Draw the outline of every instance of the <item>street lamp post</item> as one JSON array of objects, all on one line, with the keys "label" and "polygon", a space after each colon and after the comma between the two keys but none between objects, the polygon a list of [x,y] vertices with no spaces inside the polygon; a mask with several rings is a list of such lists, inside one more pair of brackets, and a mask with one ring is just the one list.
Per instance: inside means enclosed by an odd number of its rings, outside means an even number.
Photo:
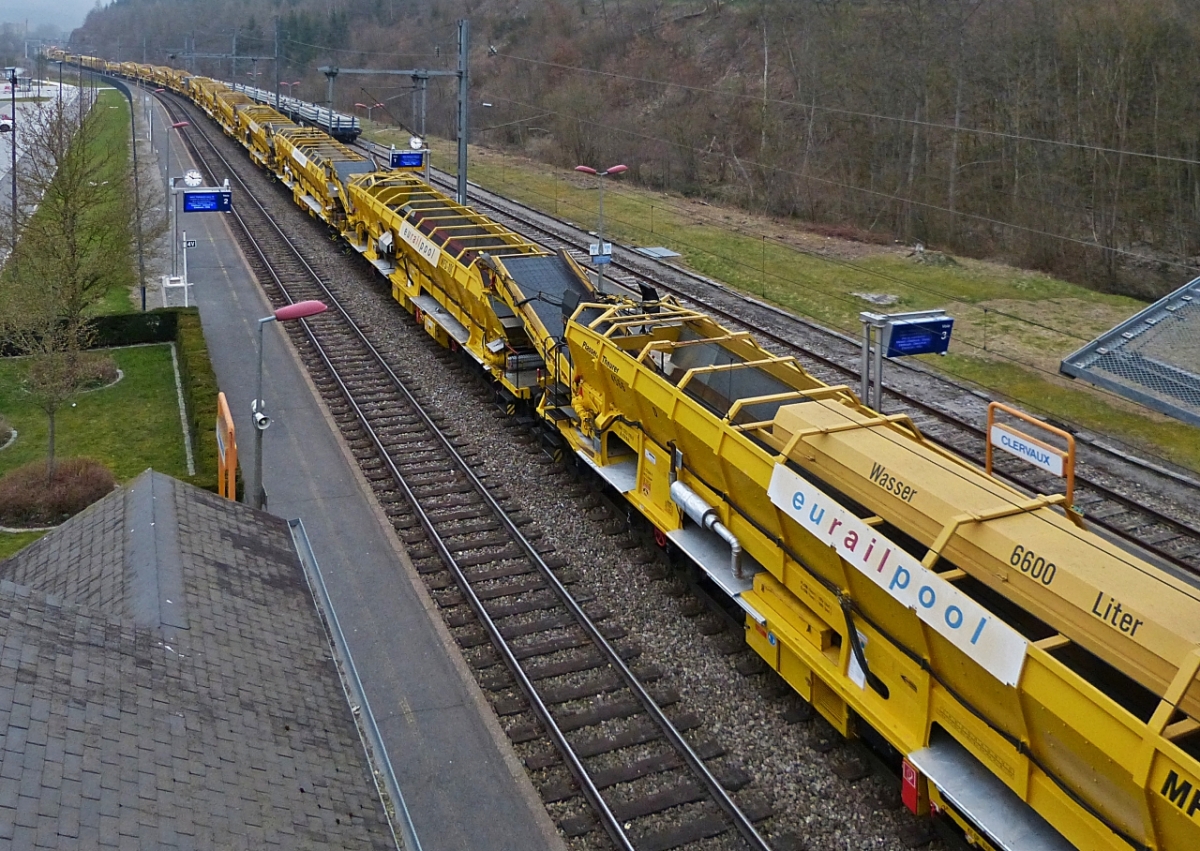
[{"label": "street lamp post", "polygon": [[357,108],[362,108],[367,110],[367,120],[371,120],[372,113],[375,108],[385,107],[385,104],[381,103],[368,104],[355,102],[354,106]]},{"label": "street lamp post", "polygon": [[597,244],[595,252],[589,252],[593,258],[593,262],[597,267],[597,292],[601,292],[604,278],[604,266],[611,261],[611,243],[606,252],[603,237],[603,204],[604,180],[606,176],[619,174],[628,170],[627,165],[618,164],[601,171],[582,165],[574,167],[576,171],[597,176],[599,181]]},{"label": "street lamp post", "polygon": [[327,305],[318,300],[308,300],[287,305],[258,320],[258,366],[255,399],[252,406],[252,413],[255,430],[255,467],[252,506],[264,511],[267,503],[263,477],[263,434],[270,425],[272,420],[265,414],[263,395],[263,376],[264,326],[271,321],[287,322],[310,317],[323,312],[327,309]]},{"label": "street lamp post", "polygon": [[[156,150],[154,146],[154,110],[153,101],[148,99],[147,104],[147,122],[149,126],[150,136],[150,143],[152,150]],[[152,91],[157,95],[165,92],[165,88],[156,88]]]},{"label": "street lamp post", "polygon": [[[172,179],[170,174],[171,168],[171,148],[172,140],[169,132],[164,134],[164,142],[166,150],[166,168],[165,175],[167,211],[168,216],[173,220],[172,271],[172,275],[177,274],[177,244],[178,214],[175,208],[175,194]],[[181,129],[191,125],[188,121],[180,121],[170,125],[169,129]]]}]

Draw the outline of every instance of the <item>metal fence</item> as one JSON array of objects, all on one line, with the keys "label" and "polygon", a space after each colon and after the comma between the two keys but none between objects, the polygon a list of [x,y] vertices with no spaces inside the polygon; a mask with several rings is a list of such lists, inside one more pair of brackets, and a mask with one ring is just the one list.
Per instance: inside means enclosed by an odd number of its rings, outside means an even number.
[{"label": "metal fence", "polygon": [[1065,374],[1082,379],[1193,425],[1200,425],[1200,278],[1197,278],[1089,343],[1063,360],[1059,369]]},{"label": "metal fence", "polygon": [[382,793],[386,793],[385,806],[399,851],[421,851],[421,846],[394,772],[386,747],[374,716],[329,595],[322,573],[301,520],[295,518],[288,523],[307,580],[325,620],[332,645],[339,662],[338,668],[346,693],[373,766],[372,774]]}]

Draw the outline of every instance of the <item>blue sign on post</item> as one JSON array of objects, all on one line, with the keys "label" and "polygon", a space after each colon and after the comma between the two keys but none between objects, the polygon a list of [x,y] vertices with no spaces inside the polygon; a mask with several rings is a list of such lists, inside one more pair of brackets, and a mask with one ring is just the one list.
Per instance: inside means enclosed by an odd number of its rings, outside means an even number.
[{"label": "blue sign on post", "polygon": [[391,153],[391,161],[390,166],[392,169],[405,168],[422,168],[424,165],[424,151],[399,151],[393,150]]},{"label": "blue sign on post", "polygon": [[202,190],[187,190],[183,192],[183,212],[228,212],[232,211],[231,192],[227,189],[206,189]]},{"label": "blue sign on post", "polygon": [[949,346],[954,322],[953,317],[942,317],[893,321],[886,326],[884,345],[885,353],[888,358],[924,354],[945,354]]}]

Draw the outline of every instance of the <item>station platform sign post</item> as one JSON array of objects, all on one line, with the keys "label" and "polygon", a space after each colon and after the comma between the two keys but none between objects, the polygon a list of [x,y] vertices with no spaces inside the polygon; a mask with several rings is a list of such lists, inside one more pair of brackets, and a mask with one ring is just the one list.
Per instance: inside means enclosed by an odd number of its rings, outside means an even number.
[{"label": "station platform sign post", "polygon": [[612,258],[612,242],[604,243],[591,243],[589,246],[589,255],[591,263],[595,265],[606,265],[611,264]]},{"label": "station platform sign post", "polygon": [[232,212],[231,189],[227,186],[221,187],[190,188],[183,190],[183,212],[187,213],[196,212]]},{"label": "station platform sign post", "polygon": [[185,230],[182,235],[181,243],[182,261],[182,275],[185,283],[189,282],[188,274],[187,255],[188,248],[197,248],[197,240],[189,240]]},{"label": "station platform sign post", "polygon": [[191,283],[188,277],[187,249],[197,247],[197,240],[188,240],[185,230],[180,241],[181,255],[181,276],[164,276],[162,285],[163,289],[163,306],[168,308],[168,290],[174,288],[182,288],[184,295],[184,308],[189,307],[189,288]]},{"label": "station platform sign post", "polygon": [[[184,179],[186,185],[182,188],[172,186],[176,197],[182,196],[182,213],[232,212],[232,195],[228,180],[220,187],[205,187],[197,185],[201,179],[199,172],[190,172]],[[167,290],[176,287],[184,288],[184,308],[189,306],[189,287],[191,283],[188,277],[187,256],[187,249],[197,247],[197,241],[188,239],[185,230],[181,238],[177,237],[173,240],[175,249],[181,256],[181,275],[165,276],[163,280],[163,303],[167,307]],[[178,214],[175,218],[175,227],[178,228]]]},{"label": "station platform sign post", "polygon": [[[860,373],[861,377],[860,396],[863,402],[872,406],[876,412],[882,413],[883,359],[922,354],[946,354],[951,340],[954,319],[939,309],[891,314],[879,314],[872,312],[860,312],[860,320],[863,325],[863,336]],[[874,353],[874,368],[872,369],[872,349]],[[875,380],[872,386],[872,371]]]},{"label": "station platform sign post", "polygon": [[389,163],[390,169],[414,172],[423,171],[427,183],[429,179],[429,157],[430,151],[421,137],[415,135],[410,138],[408,150],[398,149],[393,146],[390,150]]}]

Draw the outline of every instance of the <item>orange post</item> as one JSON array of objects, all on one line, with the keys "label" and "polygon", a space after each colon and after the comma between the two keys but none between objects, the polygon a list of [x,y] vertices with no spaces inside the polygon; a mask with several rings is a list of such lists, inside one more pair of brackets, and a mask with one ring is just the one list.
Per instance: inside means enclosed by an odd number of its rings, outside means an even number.
[{"label": "orange post", "polygon": [[[1075,457],[1076,449],[1074,437],[1069,432],[1047,424],[1028,414],[1000,402],[991,402],[988,407],[986,443],[986,472],[991,476],[993,463],[993,446],[998,446],[1008,452],[1040,468],[1064,478],[1066,482],[1065,506],[1068,511],[1073,507]],[[1036,428],[1064,439],[1067,446],[1066,450],[1032,437],[1012,426],[995,422],[996,411],[1001,411]]]},{"label": "orange post", "polygon": [[218,494],[232,500],[236,500],[236,476],[238,457],[234,423],[227,402],[225,394],[221,391],[218,395],[218,411],[216,421],[216,436],[218,451]]}]

